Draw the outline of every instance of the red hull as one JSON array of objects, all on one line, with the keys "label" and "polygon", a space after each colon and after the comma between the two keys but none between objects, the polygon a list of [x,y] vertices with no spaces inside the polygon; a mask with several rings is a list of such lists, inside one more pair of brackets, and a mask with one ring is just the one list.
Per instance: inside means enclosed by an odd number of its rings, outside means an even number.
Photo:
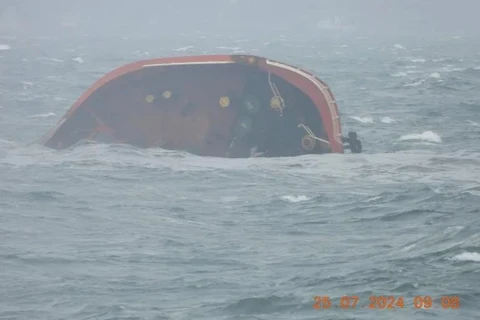
[{"label": "red hull", "polygon": [[[208,156],[232,156],[232,143],[236,142],[239,156],[245,156],[245,151],[238,151],[262,144],[264,151],[271,150],[271,156],[294,155],[309,153],[344,153],[338,108],[332,93],[326,84],[309,72],[283,63],[256,56],[234,55],[206,55],[196,56],[162,58],[139,61],[122,66],[105,75],[83,94],[50,132],[42,138],[41,143],[51,148],[60,149],[66,148],[82,140],[103,140],[107,138],[112,142],[128,143],[141,147],[158,147],[177,150],[185,150]],[[278,117],[291,118],[296,125],[290,125],[293,135],[302,133],[300,139],[287,143],[289,133],[287,127],[280,129],[274,124]],[[274,141],[276,135],[280,136],[286,151],[282,153],[280,144]],[[295,147],[295,143],[302,146],[301,150]],[[237,137],[233,132],[237,126]],[[238,130],[242,131],[239,137]]]}]

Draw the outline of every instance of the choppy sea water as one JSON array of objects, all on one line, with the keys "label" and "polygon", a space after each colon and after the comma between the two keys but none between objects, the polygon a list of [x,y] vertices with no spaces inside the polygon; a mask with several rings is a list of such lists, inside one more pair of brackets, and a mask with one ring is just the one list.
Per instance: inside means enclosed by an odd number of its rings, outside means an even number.
[{"label": "choppy sea water", "polygon": [[[0,319],[305,319],[476,319],[479,315],[480,288],[480,99],[480,42],[476,39],[449,38],[420,42],[377,40],[358,38],[323,42],[284,36],[272,39],[199,35],[172,39],[79,37],[74,39],[1,37],[0,47]],[[203,158],[180,152],[136,149],[128,146],[88,144],[60,152],[40,147],[34,142],[49,130],[86,88],[105,73],[125,63],[149,57],[218,52],[244,52],[267,56],[312,70],[329,84],[339,103],[343,129],[358,131],[366,153],[271,159],[233,159]],[[393,310],[369,309],[370,296],[404,297],[404,307]],[[314,310],[314,296],[329,296],[332,303],[331,309]],[[359,296],[357,307],[346,310],[339,308],[341,296]],[[414,308],[414,296],[431,296],[434,300],[432,308]],[[440,297],[459,297],[460,309],[442,309]]]}]

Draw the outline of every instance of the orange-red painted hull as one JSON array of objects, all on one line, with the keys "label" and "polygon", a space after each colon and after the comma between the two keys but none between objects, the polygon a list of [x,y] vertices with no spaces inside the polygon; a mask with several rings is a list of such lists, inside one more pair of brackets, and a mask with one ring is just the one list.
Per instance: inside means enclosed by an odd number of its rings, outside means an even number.
[{"label": "orange-red painted hull", "polygon": [[[169,149],[190,151],[197,154],[209,156],[233,156],[232,141],[237,142],[237,156],[247,156],[246,150],[263,143],[263,151],[271,150],[271,156],[294,155],[309,153],[343,153],[342,132],[336,103],[332,93],[325,83],[309,72],[283,63],[256,56],[234,55],[206,55],[162,58],[139,61],[125,65],[110,72],[93,84],[73,105],[54,128],[42,138],[41,143],[55,149],[67,148],[82,140],[104,140],[106,136],[111,142],[129,143],[141,147],[159,147]],[[291,129],[279,129],[274,124],[277,118],[282,117],[292,119]],[[276,140],[288,141],[287,130],[299,135],[299,139],[283,144],[275,142],[275,134],[280,137]],[[232,133],[239,124],[245,127],[245,117],[253,128],[240,128],[241,137]],[[248,111],[243,107],[249,103],[248,98],[258,102],[257,109]],[[284,101],[281,106],[269,104],[276,95],[281,96],[274,101]],[[254,138],[243,138],[249,135]]]}]

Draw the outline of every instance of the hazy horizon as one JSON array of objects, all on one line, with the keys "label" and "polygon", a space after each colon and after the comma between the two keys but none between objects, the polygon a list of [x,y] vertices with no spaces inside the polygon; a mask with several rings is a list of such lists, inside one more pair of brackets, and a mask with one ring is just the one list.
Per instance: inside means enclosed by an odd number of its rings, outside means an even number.
[{"label": "hazy horizon", "polygon": [[326,1],[321,0],[286,1],[260,0],[206,0],[201,2],[190,0],[165,1],[141,0],[126,4],[111,0],[99,2],[88,1],[58,0],[35,1],[31,0],[1,0],[0,5],[0,35],[21,36],[72,36],[85,34],[101,36],[130,35],[160,36],[191,32],[273,35],[284,33],[309,35],[321,38],[349,35],[358,36],[408,36],[413,37],[466,36],[470,37],[478,35],[477,13],[480,8],[480,1],[466,0],[454,2],[441,0],[365,0],[361,1],[349,0]]}]

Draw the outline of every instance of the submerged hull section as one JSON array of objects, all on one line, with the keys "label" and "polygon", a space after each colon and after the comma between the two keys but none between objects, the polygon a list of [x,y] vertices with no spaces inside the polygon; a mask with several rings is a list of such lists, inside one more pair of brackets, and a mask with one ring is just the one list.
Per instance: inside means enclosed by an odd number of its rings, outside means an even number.
[{"label": "submerged hull section", "polygon": [[163,58],[134,62],[108,73],[83,94],[53,129],[42,138],[41,143],[55,149],[67,148],[83,140],[117,143],[126,143],[145,148],[154,147],[175,150],[183,150],[203,156],[235,157],[264,156],[292,156],[311,153],[344,153],[344,147],[338,111],[333,95],[325,83],[310,73],[292,66],[260,57],[239,55],[202,56]]}]

